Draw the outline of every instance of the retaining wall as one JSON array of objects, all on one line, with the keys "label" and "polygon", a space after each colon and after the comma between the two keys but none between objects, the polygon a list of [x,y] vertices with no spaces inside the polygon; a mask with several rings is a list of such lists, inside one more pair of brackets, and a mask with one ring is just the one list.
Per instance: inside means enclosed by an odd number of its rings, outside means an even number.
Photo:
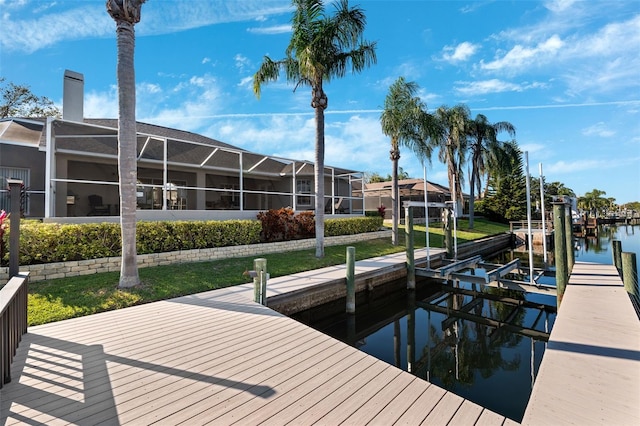
[{"label": "retaining wall", "polygon": [[[266,254],[301,250],[315,248],[315,238],[282,242],[233,246],[203,249],[189,250],[137,255],[138,268],[181,263],[198,262],[240,257],[258,256]],[[110,257],[95,259],[20,266],[20,271],[29,272],[29,281],[32,282],[106,272],[120,272],[120,257]],[[325,237],[325,245],[329,246],[346,244],[380,238],[390,237],[392,231],[385,230],[360,234],[329,237]],[[6,282],[8,278],[8,267],[2,267],[0,271],[0,282]]]}]

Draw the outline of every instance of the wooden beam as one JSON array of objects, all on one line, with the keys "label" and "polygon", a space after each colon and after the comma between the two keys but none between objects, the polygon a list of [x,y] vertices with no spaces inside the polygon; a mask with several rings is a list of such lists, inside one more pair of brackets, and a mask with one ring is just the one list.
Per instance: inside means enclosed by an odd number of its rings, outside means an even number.
[{"label": "wooden beam", "polygon": [[510,262],[488,272],[487,273],[485,278],[487,283],[495,281],[499,278],[501,278],[515,269],[520,267],[520,258],[516,258]]},{"label": "wooden beam", "polygon": [[456,272],[460,270],[464,269],[477,264],[482,261],[482,257],[478,255],[464,260],[458,261],[442,267],[438,268],[439,273],[442,277],[446,277],[450,272]]},{"label": "wooden beam", "polygon": [[446,308],[435,305],[416,302],[416,305],[425,309],[451,316],[457,316],[457,317],[491,327],[502,328],[508,331],[541,341],[549,341],[549,334],[541,331],[528,328],[485,317]]}]

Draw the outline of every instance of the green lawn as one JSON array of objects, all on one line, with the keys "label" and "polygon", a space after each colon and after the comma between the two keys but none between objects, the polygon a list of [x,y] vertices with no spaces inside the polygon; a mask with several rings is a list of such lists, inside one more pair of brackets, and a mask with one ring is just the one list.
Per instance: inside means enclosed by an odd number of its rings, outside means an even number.
[{"label": "green lawn", "polygon": [[[141,268],[139,272],[143,284],[137,288],[122,290],[117,288],[119,273],[104,273],[31,283],[29,287],[28,308],[28,325],[37,325],[129,306],[246,283],[251,280],[242,272],[253,268],[253,257],[228,259],[215,261]],[[315,249],[259,256],[267,259],[268,270],[272,278],[307,270],[316,269],[345,262],[347,245],[325,247],[325,257],[319,260],[315,256]],[[404,227],[400,228],[400,245],[393,246],[388,238],[348,244],[355,247],[357,260],[384,255],[404,250]],[[459,243],[502,232],[508,231],[508,226],[477,219],[473,231],[468,230],[466,221],[459,221],[458,238]],[[443,247],[442,229],[438,226],[430,226],[430,246]],[[416,248],[425,246],[425,227],[417,225],[415,229],[414,238]]]}]

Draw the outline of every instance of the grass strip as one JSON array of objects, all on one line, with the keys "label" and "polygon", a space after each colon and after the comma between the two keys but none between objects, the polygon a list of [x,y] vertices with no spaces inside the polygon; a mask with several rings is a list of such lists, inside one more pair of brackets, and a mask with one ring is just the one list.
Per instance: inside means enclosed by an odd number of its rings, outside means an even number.
[{"label": "grass strip", "polygon": [[[399,233],[399,245],[393,246],[389,238],[372,240],[336,246],[325,247],[325,257],[320,259],[315,257],[315,248],[306,250],[203,262],[178,264],[141,268],[139,272],[142,284],[132,289],[118,289],[119,273],[115,272],[88,275],[36,282],[29,285],[28,306],[28,324],[32,326],[95,313],[227,287],[249,282],[250,278],[242,273],[253,268],[253,259],[259,257],[266,258],[271,278],[343,263],[346,261],[346,246],[356,247],[356,259],[360,260],[404,251],[404,227]],[[509,226],[476,219],[473,230],[468,230],[467,220],[459,220],[458,243],[464,242],[507,231]],[[429,226],[430,247],[443,247],[443,232],[440,226]],[[414,238],[416,248],[424,247],[426,239],[425,226],[415,225]]]}]

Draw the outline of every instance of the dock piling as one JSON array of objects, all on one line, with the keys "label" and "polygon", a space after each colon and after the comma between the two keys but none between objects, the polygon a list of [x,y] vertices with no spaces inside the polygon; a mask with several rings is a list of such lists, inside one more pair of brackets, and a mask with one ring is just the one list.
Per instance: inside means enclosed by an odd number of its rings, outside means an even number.
[{"label": "dock piling", "polygon": [[408,205],[405,209],[406,254],[407,272],[407,289],[415,289],[415,261],[413,229],[413,211]]},{"label": "dock piling", "polygon": [[621,252],[622,271],[622,275],[624,286],[627,292],[635,296],[635,297],[639,297],[639,290],[638,277],[636,257],[636,253],[632,252]]},{"label": "dock piling", "polygon": [[253,277],[254,287],[254,301],[261,304],[266,305],[266,301],[267,261],[265,258],[258,258],[254,260],[254,269],[251,276]]},{"label": "dock piling", "polygon": [[346,281],[347,285],[346,308],[346,313],[351,314],[355,314],[355,247],[349,245],[346,249]]},{"label": "dock piling", "polygon": [[554,228],[554,239],[555,253],[556,275],[557,299],[558,310],[560,308],[561,300],[569,279],[567,260],[567,239],[565,236],[566,231],[565,226],[565,204],[562,202],[557,202],[553,204]]},{"label": "dock piling", "polygon": [[567,276],[569,276],[573,268],[575,262],[574,245],[573,235],[572,228],[572,213],[570,204],[565,204],[565,212],[564,216],[565,226],[566,250],[567,258]]},{"label": "dock piling", "polygon": [[622,274],[622,260],[621,256],[622,250],[622,242],[619,240],[613,240],[612,243],[612,249],[613,261],[614,265],[618,271],[619,274]]}]

